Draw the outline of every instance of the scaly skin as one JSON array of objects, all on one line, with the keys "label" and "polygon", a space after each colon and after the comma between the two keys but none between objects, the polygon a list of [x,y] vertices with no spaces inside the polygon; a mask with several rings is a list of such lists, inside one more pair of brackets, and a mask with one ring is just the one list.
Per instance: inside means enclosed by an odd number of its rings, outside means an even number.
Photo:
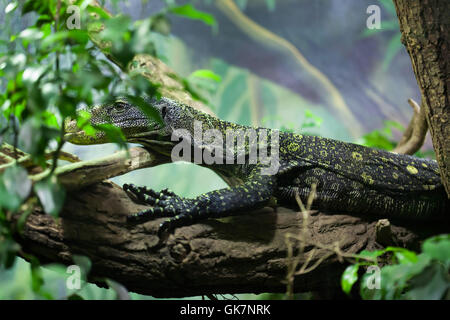
[{"label": "scaly skin", "polygon": [[[210,217],[214,218],[227,216],[262,207],[274,200],[286,205],[296,205],[295,193],[305,200],[310,193],[312,184],[316,184],[316,196],[313,203],[315,207],[323,211],[340,211],[358,214],[371,214],[389,218],[396,217],[411,219],[439,219],[448,220],[450,204],[441,182],[436,161],[398,154],[325,138],[284,132],[279,132],[279,171],[273,175],[262,175],[261,170],[264,166],[261,162],[240,164],[200,164],[213,170],[221,176],[242,182],[238,185],[204,194],[192,199],[182,198],[167,190],[158,192],[142,187],[125,184],[124,189],[140,201],[153,206],[147,210],[128,216],[130,221],[141,221],[162,216],[170,217],[160,225],[160,233],[174,228],[191,224]],[[125,99],[120,99],[111,104],[90,109],[92,124],[111,123],[121,128],[128,141],[141,144],[147,149],[170,159],[172,149],[179,141],[170,141],[174,129],[186,129],[185,134],[191,137],[192,156],[190,160],[194,162],[194,150],[206,146],[199,143],[194,136],[194,120],[201,121],[203,133],[209,129],[216,129],[225,136],[226,131],[252,128],[224,121],[163,97],[160,101],[148,100],[162,116],[163,125],[150,119],[138,108]],[[94,137],[87,136],[77,128],[75,122],[69,120],[66,124],[67,140],[77,144],[95,144],[108,142],[104,134],[100,132]],[[258,142],[257,149],[267,148],[267,144]],[[245,145],[245,156],[249,156],[249,141]],[[269,142],[276,131],[268,129]],[[258,133],[265,128],[254,128]]]}]

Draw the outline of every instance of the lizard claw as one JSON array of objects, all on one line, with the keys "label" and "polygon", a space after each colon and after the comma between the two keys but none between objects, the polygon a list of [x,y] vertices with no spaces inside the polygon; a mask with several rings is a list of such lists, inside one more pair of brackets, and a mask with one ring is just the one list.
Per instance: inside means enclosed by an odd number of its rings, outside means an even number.
[{"label": "lizard claw", "polygon": [[182,198],[166,188],[158,192],[145,187],[138,187],[133,184],[123,184],[123,190],[125,191],[139,202],[154,206],[152,207],[127,216],[127,221],[133,223],[139,223],[161,217],[171,217],[161,223],[158,230],[158,236],[161,238],[165,233],[170,232],[176,228],[187,224],[191,224],[196,221],[200,211],[198,207],[198,203],[191,199]]}]

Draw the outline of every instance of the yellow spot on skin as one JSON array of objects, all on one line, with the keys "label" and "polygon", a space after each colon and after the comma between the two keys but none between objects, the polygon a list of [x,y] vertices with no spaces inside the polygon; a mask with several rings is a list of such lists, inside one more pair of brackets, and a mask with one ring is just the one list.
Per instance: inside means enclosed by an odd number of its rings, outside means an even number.
[{"label": "yellow spot on skin", "polygon": [[429,167],[424,163],[422,163],[422,166],[426,168]]},{"label": "yellow spot on skin", "polygon": [[295,152],[299,149],[299,145],[295,143],[290,143],[288,146],[289,151],[291,152]]},{"label": "yellow spot on skin", "polygon": [[399,175],[398,174],[394,172],[392,175],[394,179],[398,179]]},{"label": "yellow spot on skin", "polygon": [[363,178],[364,182],[370,184],[374,184],[374,180],[371,176],[364,172],[361,176]]},{"label": "yellow spot on skin", "polygon": [[361,154],[357,152],[352,152],[352,158],[356,160],[361,161],[363,158]]},{"label": "yellow spot on skin", "polygon": [[411,165],[409,165],[408,164],[407,169],[411,174],[416,174],[418,173],[418,169]]},{"label": "yellow spot on skin", "polygon": [[423,185],[423,188],[426,190],[434,190],[436,186],[434,185]]}]

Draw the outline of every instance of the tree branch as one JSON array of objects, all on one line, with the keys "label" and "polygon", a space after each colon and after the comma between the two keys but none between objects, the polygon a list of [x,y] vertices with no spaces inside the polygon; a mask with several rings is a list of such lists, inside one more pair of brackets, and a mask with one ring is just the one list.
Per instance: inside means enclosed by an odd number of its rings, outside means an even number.
[{"label": "tree branch", "polygon": [[393,152],[412,155],[420,149],[424,143],[428,128],[428,126],[425,115],[424,109],[419,106],[413,99],[408,99],[408,102],[413,109],[413,116],[399,143],[392,151]]},{"label": "tree branch", "polygon": [[443,184],[450,199],[450,142],[448,138],[450,134],[450,65],[449,61],[450,51],[450,34],[449,30],[450,12],[450,2],[438,0],[420,0],[416,1],[394,0],[402,35],[402,42],[405,46],[410,56],[414,73],[422,95],[422,104],[429,127]]},{"label": "tree branch", "polygon": [[[28,215],[22,234],[16,236],[16,240],[21,244],[25,259],[29,253],[38,258],[42,263],[51,262],[73,264],[72,254],[87,255],[94,262],[89,281],[102,284],[100,279],[111,278],[119,282],[131,291],[161,297],[178,297],[217,293],[270,292],[285,292],[288,284],[290,294],[295,292],[314,291],[326,292],[338,287],[340,275],[345,267],[341,259],[363,250],[374,250],[386,245],[395,245],[418,250],[420,241],[444,228],[438,224],[411,224],[383,221],[383,226],[390,225],[389,232],[384,229],[381,237],[380,226],[375,217],[357,217],[345,214],[310,214],[305,221],[304,216],[288,208],[278,207],[276,212],[270,207],[229,218],[207,220],[197,224],[177,229],[162,242],[157,235],[158,227],[164,218],[136,225],[127,223],[126,216],[148,207],[133,202],[121,188],[111,182],[95,182],[118,174],[164,163],[141,148],[131,148],[128,153],[123,151],[101,159],[77,162],[58,168],[55,173],[68,190],[65,205],[58,219],[44,213],[37,201],[30,201],[32,214]],[[20,212],[12,217],[16,223],[20,216]],[[17,150],[18,154],[26,156],[22,151]],[[40,174],[32,176],[34,181]],[[303,267],[296,272],[296,266]]]},{"label": "tree branch", "polygon": [[[146,207],[132,202],[121,188],[110,182],[103,182],[69,193],[61,217],[56,220],[42,212],[41,208],[36,206],[28,218],[22,235],[17,239],[26,253],[31,253],[43,262],[57,262],[72,265],[72,254],[87,255],[94,262],[89,281],[99,282],[99,278],[111,278],[125,286],[128,290],[157,297],[177,297],[219,293],[237,293],[286,292],[287,260],[286,236],[299,234],[303,221],[301,215],[289,209],[280,208],[275,212],[268,208],[221,220],[212,219],[190,226],[178,228],[162,244],[156,234],[159,225],[163,218],[136,225],[130,225],[125,222],[126,215],[141,210]],[[371,250],[381,248],[376,242],[376,221],[344,214],[330,215],[319,213],[309,216],[307,242],[331,244],[336,242],[343,253],[356,253],[364,249]],[[307,245],[298,257],[298,265],[302,265],[309,259],[308,264],[313,266],[321,259],[320,265],[308,273],[294,275],[293,292],[316,291],[326,291],[338,287],[340,274],[345,266],[328,250]],[[425,225],[405,227],[397,224],[391,226],[393,244],[416,249],[420,240],[436,231],[436,226],[430,229]],[[301,243],[295,242],[293,252],[297,254]],[[310,257],[313,249],[314,257]]]}]

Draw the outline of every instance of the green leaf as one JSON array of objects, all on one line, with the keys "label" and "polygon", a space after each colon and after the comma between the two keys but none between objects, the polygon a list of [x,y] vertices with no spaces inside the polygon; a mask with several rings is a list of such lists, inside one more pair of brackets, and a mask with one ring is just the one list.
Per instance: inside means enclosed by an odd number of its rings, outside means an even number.
[{"label": "green leaf", "polygon": [[124,286],[117,282],[111,279],[106,279],[106,282],[111,289],[115,291],[117,300],[129,300],[131,299],[128,291]]},{"label": "green leaf", "polygon": [[55,114],[47,110],[42,113],[44,123],[48,126],[50,127],[59,128],[59,125],[57,120]]},{"label": "green leaf", "polygon": [[87,277],[91,269],[92,265],[92,263],[89,257],[81,255],[74,254],[73,256],[72,254],[72,259],[75,264],[80,267],[81,271],[81,276],[84,281],[87,281]]},{"label": "green leaf", "polygon": [[444,298],[447,291],[450,287],[450,278],[448,273],[448,269],[441,264],[437,263],[433,263],[432,265],[428,267],[416,276],[412,278],[409,284],[410,290],[406,293],[406,297],[413,300],[439,300]]},{"label": "green leaf", "polygon": [[31,286],[32,290],[36,293],[39,293],[44,283],[44,280],[42,275],[42,271],[39,265],[31,264],[30,263],[31,279]]},{"label": "green leaf", "polygon": [[87,11],[90,13],[94,13],[98,15],[100,18],[105,19],[110,19],[111,17],[103,8],[95,6],[89,5],[87,7]]},{"label": "green leaf", "polygon": [[23,168],[15,165],[7,168],[1,177],[0,184],[0,206],[8,209],[13,211],[17,210],[22,203],[28,196],[31,190],[31,181],[29,180],[27,171]]},{"label": "green leaf", "polygon": [[40,130],[41,124],[38,118],[33,117],[33,118],[27,120],[21,127],[19,133],[19,147],[26,152],[34,154],[40,149],[38,147],[42,137],[42,134]]},{"label": "green leaf", "polygon": [[391,15],[396,16],[396,11],[395,6],[393,2],[393,0],[379,0],[382,5],[386,11],[388,11]]},{"label": "green leaf", "polygon": [[214,81],[219,82],[221,81],[221,77],[213,72],[213,71],[206,69],[201,69],[194,71],[190,76],[198,77],[201,78],[210,79]]},{"label": "green leaf", "polygon": [[422,251],[426,254],[432,258],[445,263],[447,267],[450,267],[450,234],[443,235],[439,235],[428,239],[423,243],[422,247]]},{"label": "green leaf", "polygon": [[20,249],[20,245],[16,243],[13,239],[7,238],[3,238],[0,242],[0,265],[4,266],[5,270],[11,268],[14,264],[17,253]]},{"label": "green leaf", "polygon": [[161,34],[167,36],[170,34],[171,28],[171,24],[169,20],[166,15],[162,14],[157,14],[151,18],[151,24],[150,29],[153,31]]},{"label": "green leaf", "polygon": [[5,11],[6,15],[7,14],[13,11],[17,8],[18,2],[16,1],[12,1],[6,6]]},{"label": "green leaf", "polygon": [[164,125],[163,119],[162,119],[160,114],[156,108],[152,105],[148,103],[145,99],[139,96],[127,95],[125,95],[127,99],[135,105],[137,106],[145,113],[148,118],[153,120],[160,124],[160,125]]},{"label": "green leaf", "polygon": [[387,70],[387,69],[394,58],[397,54],[402,48],[403,47],[401,41],[401,33],[397,33],[396,35],[392,37],[388,44],[386,51],[385,56],[382,63],[382,68],[383,70]]},{"label": "green leaf", "polygon": [[186,18],[192,19],[195,20],[199,20],[203,22],[208,25],[212,25],[210,26],[216,25],[216,21],[213,15],[210,14],[205,12],[200,11],[196,9],[190,4],[170,8],[169,11],[174,14],[182,16]]},{"label": "green leaf", "polygon": [[44,33],[37,28],[33,27],[31,27],[26,29],[25,29],[18,34],[18,37],[22,39],[31,41],[33,40],[37,40],[41,39],[44,35]]},{"label": "green leaf", "polygon": [[64,203],[65,197],[65,190],[62,185],[59,184],[55,176],[52,176],[44,180],[37,182],[34,186],[34,190],[38,197],[43,207],[45,212],[51,215],[56,217],[59,213]]},{"label": "green leaf", "polygon": [[38,65],[36,66],[31,66],[27,68],[24,70],[22,79],[24,83],[34,85],[42,76],[49,68],[49,66],[45,65]]},{"label": "green leaf", "polygon": [[276,2],[275,0],[266,0],[266,4],[269,11],[273,11],[275,10]]},{"label": "green leaf", "polygon": [[303,122],[300,127],[300,130],[306,129],[307,128],[320,127],[321,124],[323,120],[319,117],[315,115],[309,110],[305,110],[305,118]]},{"label": "green leaf", "polygon": [[131,61],[135,54],[132,49],[130,45],[131,35],[130,29],[131,19],[129,16],[122,15],[118,15],[109,19],[104,22],[105,27],[103,31],[98,34],[101,40],[110,42],[111,46],[109,49],[114,57],[118,59],[123,66],[125,66]]},{"label": "green leaf", "polygon": [[11,64],[15,66],[19,69],[23,69],[25,67],[26,61],[26,55],[22,53],[18,53],[10,56],[10,60]]},{"label": "green leaf", "polygon": [[66,30],[53,33],[46,37],[42,42],[42,48],[45,49],[57,44],[65,44],[69,40],[72,42],[76,42],[80,44],[86,44],[89,38],[87,31],[74,29],[75,30]]},{"label": "green leaf", "polygon": [[400,131],[404,131],[405,129],[401,123],[391,120],[385,120],[384,123],[386,127],[394,128]]},{"label": "green leaf", "polygon": [[341,286],[343,290],[346,294],[350,294],[350,292],[355,282],[357,281],[358,277],[358,271],[360,264],[355,264],[347,267],[341,277]]},{"label": "green leaf", "polygon": [[362,257],[363,258],[375,259],[379,256],[385,253],[387,251],[383,250],[379,250],[373,251],[364,250],[359,253],[358,252],[358,256]]},{"label": "green leaf", "polygon": [[30,208],[22,213],[17,221],[17,232],[18,230],[19,234],[23,234],[24,229],[26,221],[28,217],[32,212],[32,211]]},{"label": "green leaf", "polygon": [[395,256],[400,264],[415,263],[419,260],[418,259],[416,253],[412,251],[403,248],[395,247],[388,247],[384,250],[388,251],[393,252]]},{"label": "green leaf", "polygon": [[98,125],[93,125],[93,127],[97,130],[99,130],[105,133],[109,141],[110,141],[119,145],[118,146],[122,149],[127,149],[127,145],[126,138],[121,129],[111,124],[100,124]]},{"label": "green leaf", "polygon": [[89,136],[95,137],[98,130],[93,127],[90,123],[91,114],[87,111],[85,110],[81,110],[77,112],[77,127],[81,129]]}]

